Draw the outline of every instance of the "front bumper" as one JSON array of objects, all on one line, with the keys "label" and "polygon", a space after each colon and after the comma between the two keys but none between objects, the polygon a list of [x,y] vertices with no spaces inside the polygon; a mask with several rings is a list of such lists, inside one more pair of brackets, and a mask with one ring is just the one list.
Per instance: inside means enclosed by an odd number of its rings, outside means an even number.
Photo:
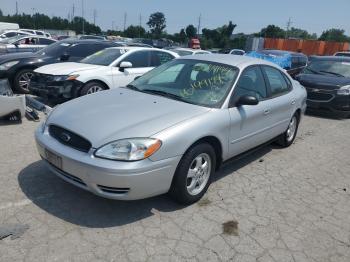
[{"label": "front bumper", "polygon": [[83,85],[83,83],[79,81],[75,80],[71,81],[52,81],[45,79],[49,77],[44,77],[36,75],[32,79],[29,86],[29,90],[34,94],[36,94],[42,97],[47,97],[60,98],[69,99],[74,98],[79,96],[79,92]]},{"label": "front bumper", "polygon": [[315,89],[308,89],[307,108],[312,110],[327,111],[334,112],[332,113],[340,114],[345,116],[350,115],[350,96],[344,95],[337,95],[336,90],[327,91],[325,90],[317,90],[317,92],[311,91]]},{"label": "front bumper", "polygon": [[[169,191],[174,173],[181,158],[181,156],[166,159],[159,161],[153,161],[146,159],[141,161],[131,162],[113,161],[97,158],[93,156],[93,149],[88,153],[81,152],[62,144],[50,136],[46,129],[43,134],[40,126],[35,133],[35,137],[39,154],[44,159],[51,171],[66,181],[78,187],[89,191],[97,195],[107,198],[119,200],[132,200],[141,199],[163,194]],[[58,168],[48,162],[46,150],[50,151],[61,158],[62,167]]]}]

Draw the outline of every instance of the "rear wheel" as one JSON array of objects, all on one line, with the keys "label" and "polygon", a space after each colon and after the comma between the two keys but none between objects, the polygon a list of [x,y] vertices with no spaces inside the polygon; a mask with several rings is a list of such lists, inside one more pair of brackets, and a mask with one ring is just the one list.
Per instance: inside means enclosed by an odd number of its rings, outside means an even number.
[{"label": "rear wheel", "polygon": [[194,146],[184,155],[177,168],[170,191],[169,192],[172,198],[176,201],[182,204],[191,204],[202,198],[210,185],[212,176],[215,171],[216,161],[215,151],[212,146],[206,143],[202,143]]},{"label": "rear wheel", "polygon": [[283,147],[289,147],[294,141],[296,137],[298,129],[299,124],[299,120],[300,118],[298,113],[295,113],[289,123],[287,130],[282,134],[277,142],[280,145]]},{"label": "rear wheel", "polygon": [[14,86],[15,90],[21,93],[27,94],[29,93],[29,89],[30,81],[34,74],[32,69],[23,69],[16,73],[15,77],[14,78]]},{"label": "rear wheel", "polygon": [[85,95],[90,94],[96,93],[102,91],[106,89],[106,87],[102,84],[98,82],[94,81],[87,83],[82,89],[80,93],[81,96]]}]

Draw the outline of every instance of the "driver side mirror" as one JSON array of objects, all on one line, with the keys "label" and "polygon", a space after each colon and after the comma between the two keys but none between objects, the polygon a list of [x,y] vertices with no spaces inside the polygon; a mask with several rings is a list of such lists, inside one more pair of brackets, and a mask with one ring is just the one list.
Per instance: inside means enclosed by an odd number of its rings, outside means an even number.
[{"label": "driver side mirror", "polygon": [[244,95],[240,97],[239,97],[236,103],[236,106],[249,105],[253,106],[259,104],[259,101],[257,97],[252,95]]},{"label": "driver side mirror", "polygon": [[65,53],[60,56],[60,61],[68,61],[70,56],[69,54]]},{"label": "driver side mirror", "polygon": [[119,66],[119,70],[122,72],[124,72],[124,70],[128,68],[132,68],[132,63],[127,61],[122,61],[124,62],[121,62]]}]

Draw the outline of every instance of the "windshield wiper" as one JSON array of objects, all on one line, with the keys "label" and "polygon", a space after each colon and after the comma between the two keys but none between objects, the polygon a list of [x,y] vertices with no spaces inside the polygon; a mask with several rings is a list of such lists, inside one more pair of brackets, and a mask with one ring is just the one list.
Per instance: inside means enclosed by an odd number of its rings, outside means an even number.
[{"label": "windshield wiper", "polygon": [[313,70],[314,69],[307,68],[305,69],[315,74],[323,75],[321,72]]},{"label": "windshield wiper", "polygon": [[330,74],[340,77],[346,77],[343,75],[338,73],[322,70],[320,70],[320,72],[328,74]]},{"label": "windshield wiper", "polygon": [[157,95],[169,98],[180,101],[188,103],[191,103],[187,101],[182,98],[181,96],[174,94],[159,90],[147,89],[145,89],[141,91],[143,91],[143,92]]},{"label": "windshield wiper", "polygon": [[129,84],[126,86],[126,87],[132,90],[138,91],[142,91],[140,89],[133,85]]}]

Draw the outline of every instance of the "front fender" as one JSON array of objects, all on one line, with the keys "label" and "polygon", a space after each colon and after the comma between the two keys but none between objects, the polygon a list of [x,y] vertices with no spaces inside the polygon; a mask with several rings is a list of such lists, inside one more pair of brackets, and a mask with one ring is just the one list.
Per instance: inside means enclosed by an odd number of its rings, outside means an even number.
[{"label": "front fender", "polygon": [[210,136],[216,138],[220,141],[222,149],[222,159],[224,160],[228,158],[228,140],[230,128],[229,129],[230,117],[227,109],[213,109],[203,114],[177,124],[151,136],[162,141],[162,147],[150,158],[152,161],[156,161],[182,155],[195,143],[202,138]]}]

